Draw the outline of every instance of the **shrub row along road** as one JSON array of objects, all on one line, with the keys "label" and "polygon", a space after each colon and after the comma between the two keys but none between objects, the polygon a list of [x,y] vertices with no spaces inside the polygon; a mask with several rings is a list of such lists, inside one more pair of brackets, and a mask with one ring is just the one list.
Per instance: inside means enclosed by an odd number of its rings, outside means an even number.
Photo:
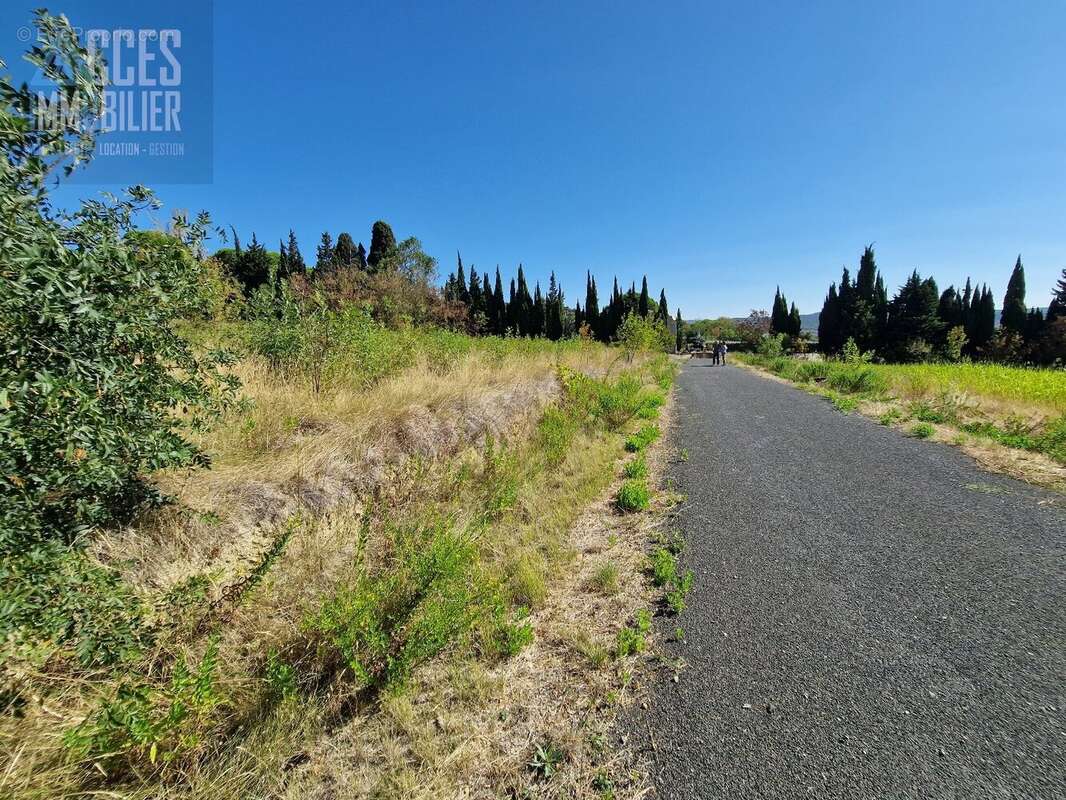
[{"label": "shrub row along road", "polygon": [[668,654],[685,661],[678,678],[651,681],[648,710],[637,712],[628,727],[652,762],[653,780],[663,798],[1066,798],[1066,731],[1064,727],[1066,511],[1062,497],[981,470],[954,448],[908,438],[858,416],[844,416],[822,399],[734,367],[715,367],[692,361],[680,375],[671,446],[688,450],[669,469],[679,491],[687,495],[679,516],[696,582],[680,624],[686,641],[667,645]]}]

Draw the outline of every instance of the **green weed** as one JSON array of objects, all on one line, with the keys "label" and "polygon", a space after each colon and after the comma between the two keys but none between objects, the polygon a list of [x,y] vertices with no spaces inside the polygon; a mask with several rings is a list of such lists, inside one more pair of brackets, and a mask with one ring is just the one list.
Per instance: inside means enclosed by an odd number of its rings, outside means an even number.
[{"label": "green weed", "polygon": [[623,512],[632,512],[645,510],[649,507],[651,494],[646,481],[639,479],[629,479],[623,482],[616,495],[616,507]]}]

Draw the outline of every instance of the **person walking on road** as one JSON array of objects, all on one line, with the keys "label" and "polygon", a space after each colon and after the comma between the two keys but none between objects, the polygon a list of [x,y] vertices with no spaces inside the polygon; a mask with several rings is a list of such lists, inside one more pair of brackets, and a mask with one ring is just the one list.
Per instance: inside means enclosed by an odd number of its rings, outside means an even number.
[{"label": "person walking on road", "polygon": [[718,365],[720,356],[720,343],[716,341],[712,347],[712,365]]},{"label": "person walking on road", "polygon": [[720,350],[721,365],[725,365],[726,361],[726,356],[728,349],[727,345],[724,341],[719,344]]}]

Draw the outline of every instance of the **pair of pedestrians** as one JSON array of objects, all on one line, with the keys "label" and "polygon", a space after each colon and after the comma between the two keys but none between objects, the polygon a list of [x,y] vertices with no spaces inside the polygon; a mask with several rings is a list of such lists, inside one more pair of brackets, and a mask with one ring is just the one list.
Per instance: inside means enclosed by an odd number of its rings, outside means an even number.
[{"label": "pair of pedestrians", "polygon": [[712,352],[712,362],[714,365],[725,364],[728,347],[724,341],[718,341],[713,345]]}]

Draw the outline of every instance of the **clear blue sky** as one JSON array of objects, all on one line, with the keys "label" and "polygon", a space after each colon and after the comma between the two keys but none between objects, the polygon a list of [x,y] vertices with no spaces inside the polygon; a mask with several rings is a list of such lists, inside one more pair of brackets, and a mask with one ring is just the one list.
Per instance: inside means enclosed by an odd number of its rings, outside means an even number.
[{"label": "clear blue sky", "polygon": [[[646,274],[688,318],[768,308],[777,283],[804,313],[819,310],[826,287],[845,263],[854,270],[864,244],[875,241],[879,263],[893,291],[913,268],[935,275],[942,288],[969,275],[991,284],[999,302],[1015,256],[1023,254],[1031,305],[1046,305],[1066,251],[1066,2],[807,3],[376,3],[219,0],[214,14],[214,183],[156,186],[169,208],[208,209],[217,220],[271,245],[293,226],[308,257],[322,230],[347,231],[368,244],[370,223],[383,217],[401,237],[417,235],[447,274],[457,249],[481,269],[526,267],[532,280],[557,270],[570,300],[583,297],[585,268],[599,276],[602,297],[614,273],[627,281]],[[9,29],[29,15],[8,6],[0,17]],[[21,47],[9,34],[3,53],[9,62]],[[62,7],[76,20],[80,0]]]}]

